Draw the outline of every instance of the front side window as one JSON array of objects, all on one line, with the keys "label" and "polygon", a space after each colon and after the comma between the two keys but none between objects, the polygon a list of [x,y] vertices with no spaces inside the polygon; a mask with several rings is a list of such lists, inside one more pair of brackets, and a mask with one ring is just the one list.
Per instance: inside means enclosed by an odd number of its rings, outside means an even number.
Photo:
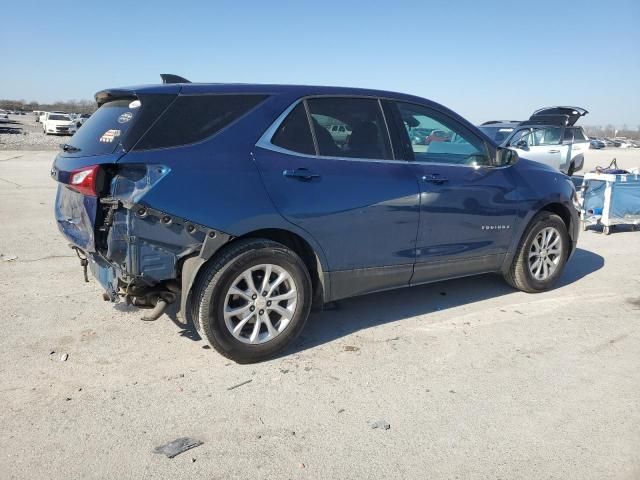
[{"label": "front side window", "polygon": [[404,103],[397,103],[400,115],[410,139],[415,161],[423,162],[457,164],[475,166],[491,164],[484,143],[481,139],[463,127],[447,117],[435,111],[419,105]]},{"label": "front side window", "polygon": [[557,127],[535,127],[537,128],[524,129],[515,133],[510,142],[510,146],[523,147],[527,147],[557,145],[560,143],[561,129]]},{"label": "front side window", "polygon": [[272,138],[271,142],[272,144],[291,151],[311,155],[315,155],[315,149],[308,119],[305,109],[304,103],[300,102],[289,114],[282,123]]},{"label": "front side window", "polygon": [[383,114],[377,99],[363,98],[325,97],[308,99],[307,103],[312,120],[319,155],[323,156],[374,159],[393,159],[387,130]]}]

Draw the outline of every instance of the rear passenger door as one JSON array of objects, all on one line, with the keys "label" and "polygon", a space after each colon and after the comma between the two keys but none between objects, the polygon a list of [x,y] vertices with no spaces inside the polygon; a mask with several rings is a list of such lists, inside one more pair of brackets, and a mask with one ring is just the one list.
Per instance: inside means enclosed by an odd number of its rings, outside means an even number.
[{"label": "rear passenger door", "polygon": [[568,160],[572,160],[579,155],[584,155],[589,148],[590,143],[589,139],[584,132],[581,127],[565,127],[565,134],[562,143],[569,146]]},{"label": "rear passenger door", "polygon": [[276,207],[285,218],[310,234],[322,248],[329,265],[331,280],[331,298],[337,298],[407,284],[411,277],[415,255],[415,243],[419,218],[419,190],[416,179],[405,160],[397,159],[392,148],[386,120],[379,100],[375,98],[315,97],[302,100],[288,109],[256,145],[254,155],[266,187]]}]

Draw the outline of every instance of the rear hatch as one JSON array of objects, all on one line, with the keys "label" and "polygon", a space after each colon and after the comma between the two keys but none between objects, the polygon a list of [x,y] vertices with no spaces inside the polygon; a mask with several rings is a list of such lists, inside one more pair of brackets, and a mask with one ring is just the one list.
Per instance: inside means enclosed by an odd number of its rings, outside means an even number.
[{"label": "rear hatch", "polygon": [[[100,206],[110,194],[110,181],[118,171],[118,163],[135,144],[174,99],[180,89],[178,85],[163,87],[162,93],[155,92],[139,94],[133,89],[103,91],[95,95],[100,107],[78,130],[55,159],[50,175],[59,183],[55,207],[55,214],[59,229],[72,244],[87,252],[94,252],[96,248],[96,225],[102,225],[104,210]],[[144,171],[135,173],[144,177]]]},{"label": "rear hatch", "polygon": [[554,107],[545,107],[534,112],[530,118],[530,122],[544,123],[554,125],[563,125],[572,126],[582,117],[589,113],[585,108],[565,106],[556,106]]}]

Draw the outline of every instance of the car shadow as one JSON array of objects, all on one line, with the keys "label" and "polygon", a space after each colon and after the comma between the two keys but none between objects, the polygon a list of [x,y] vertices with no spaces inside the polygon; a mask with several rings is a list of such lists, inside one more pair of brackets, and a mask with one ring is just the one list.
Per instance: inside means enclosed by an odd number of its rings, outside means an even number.
[{"label": "car shadow", "polygon": [[[334,302],[326,306],[324,312],[312,313],[302,333],[291,346],[276,357],[283,357],[336,340],[362,330],[420,315],[441,311],[505,295],[515,291],[497,274],[487,274],[479,276],[475,276],[370,294]],[[556,288],[571,284],[602,268],[604,264],[604,258],[590,251],[578,248],[567,265]],[[177,318],[177,302],[170,306],[166,313],[172,322],[180,329],[179,335],[194,341],[202,340],[191,321],[185,325]],[[206,345],[202,348],[210,348]]]},{"label": "car shadow", "polygon": [[[346,299],[338,302],[336,308],[316,314],[312,314],[302,334],[281,356],[286,356],[336,340],[362,330],[420,315],[438,312],[513,293],[515,290],[508,285],[500,275],[488,274],[405,288]],[[567,265],[556,289],[573,283],[604,267],[604,258],[590,251],[578,248]]]}]

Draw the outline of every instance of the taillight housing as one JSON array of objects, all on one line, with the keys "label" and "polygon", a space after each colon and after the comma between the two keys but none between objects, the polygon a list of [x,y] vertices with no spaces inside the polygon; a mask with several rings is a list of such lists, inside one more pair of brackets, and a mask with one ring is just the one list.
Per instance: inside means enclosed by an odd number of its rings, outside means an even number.
[{"label": "taillight housing", "polygon": [[98,176],[100,172],[100,165],[95,165],[86,167],[75,170],[70,173],[68,186],[84,195],[91,196],[98,196],[97,186]]}]

